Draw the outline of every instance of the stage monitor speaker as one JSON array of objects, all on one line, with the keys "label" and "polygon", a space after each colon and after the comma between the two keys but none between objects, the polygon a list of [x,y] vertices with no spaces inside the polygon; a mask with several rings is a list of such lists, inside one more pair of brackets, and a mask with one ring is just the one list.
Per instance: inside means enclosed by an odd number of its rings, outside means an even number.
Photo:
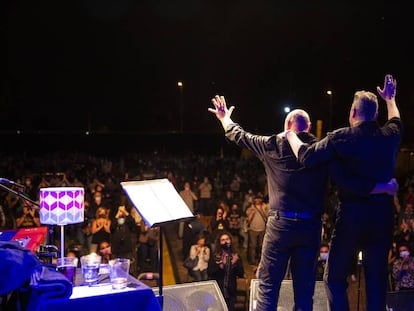
[{"label": "stage monitor speaker", "polygon": [[[293,289],[291,280],[283,280],[281,284],[277,309],[274,311],[289,311],[293,309],[294,302],[293,295]],[[315,290],[313,300],[314,302],[313,307],[313,311],[328,311],[328,302],[323,281],[317,281],[315,285]],[[250,292],[249,311],[255,311],[257,302],[258,279],[251,279]]]},{"label": "stage monitor speaker", "polygon": [[[192,311],[196,310],[201,311],[228,311],[228,309],[223,296],[219,287],[215,280],[211,280],[205,281],[187,283],[175,285],[162,286],[163,294],[163,311]],[[153,289],[155,295],[159,295],[159,287]]]},{"label": "stage monitor speaker", "polygon": [[408,291],[402,291],[388,292],[387,295],[387,310],[390,311],[413,311],[414,309],[414,290],[410,290]]}]

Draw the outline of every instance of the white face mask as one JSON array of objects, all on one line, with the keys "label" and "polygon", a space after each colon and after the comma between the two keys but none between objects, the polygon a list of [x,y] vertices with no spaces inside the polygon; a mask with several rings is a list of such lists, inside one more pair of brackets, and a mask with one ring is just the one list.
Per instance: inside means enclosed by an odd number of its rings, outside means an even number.
[{"label": "white face mask", "polygon": [[118,217],[117,222],[119,225],[123,225],[125,222],[125,218],[119,218]]},{"label": "white face mask", "polygon": [[400,257],[404,258],[410,256],[410,252],[408,251],[401,251],[400,253]]},{"label": "white face mask", "polygon": [[322,261],[326,261],[328,257],[328,253],[320,253],[320,257]]}]

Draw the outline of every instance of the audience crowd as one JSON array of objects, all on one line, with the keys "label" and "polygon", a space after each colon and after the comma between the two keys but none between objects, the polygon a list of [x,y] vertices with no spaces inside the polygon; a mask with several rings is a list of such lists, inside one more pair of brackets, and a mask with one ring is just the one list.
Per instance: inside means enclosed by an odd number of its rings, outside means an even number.
[{"label": "audience crowd", "polygon": [[[183,259],[188,256],[198,256],[199,250],[209,248],[208,255],[203,250],[203,260],[191,272],[197,281],[206,279],[208,268],[217,253],[217,238],[226,232],[236,241],[239,252],[244,251],[249,264],[255,269],[260,259],[260,252],[268,209],[267,205],[266,178],[262,165],[256,158],[244,155],[212,156],[188,152],[174,155],[160,152],[138,153],[128,153],[111,158],[79,152],[59,152],[52,154],[33,155],[25,154],[0,154],[0,173],[5,178],[15,181],[14,185],[5,185],[37,202],[40,187],[80,186],[85,188],[85,223],[66,226],[67,240],[66,251],[76,251],[78,255],[99,251],[106,259],[113,257],[128,257],[132,259],[131,272],[135,274],[146,271],[158,271],[157,255],[158,233],[156,228],[148,228],[121,188],[120,181],[166,178],[170,180],[194,214],[208,216],[212,219],[206,227],[198,221],[199,217],[177,225],[177,237],[183,240]],[[394,243],[389,255],[389,290],[414,289],[414,172],[409,172],[399,181],[400,189],[395,198],[395,222]],[[0,230],[40,226],[38,211],[30,203],[10,191],[2,190],[0,194]],[[321,258],[320,275],[323,270],[335,217],[336,198],[334,188],[327,192],[325,212],[322,219],[323,223]],[[54,237],[57,241],[59,237],[56,232]]]}]

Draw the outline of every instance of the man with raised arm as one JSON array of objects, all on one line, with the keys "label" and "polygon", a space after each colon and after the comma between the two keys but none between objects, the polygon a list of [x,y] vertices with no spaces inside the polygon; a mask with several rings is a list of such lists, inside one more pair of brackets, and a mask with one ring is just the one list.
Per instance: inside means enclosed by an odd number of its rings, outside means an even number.
[{"label": "man with raised arm", "polygon": [[[382,311],[386,309],[387,275],[388,277],[387,258],[392,241],[394,208],[392,196],[385,194],[377,194],[369,196],[361,196],[350,192],[339,184],[338,189],[339,204],[335,227],[332,237],[330,251],[324,277],[327,287],[328,300],[332,311],[349,311],[347,292],[347,276],[352,267],[356,253],[361,250],[363,259],[366,289],[366,311]],[[395,99],[396,91],[396,80],[390,75],[386,75],[383,89],[377,87],[378,94],[385,100],[388,111],[388,120],[382,128],[376,121],[378,114],[378,103],[377,96],[371,92],[365,91],[357,91],[354,96],[349,115],[350,127],[342,128],[329,133],[324,139],[312,145],[303,140],[292,131],[287,131],[285,135],[300,163],[309,168],[334,160],[342,169],[355,177],[385,182],[394,176],[399,145],[401,139],[402,125]]]}]

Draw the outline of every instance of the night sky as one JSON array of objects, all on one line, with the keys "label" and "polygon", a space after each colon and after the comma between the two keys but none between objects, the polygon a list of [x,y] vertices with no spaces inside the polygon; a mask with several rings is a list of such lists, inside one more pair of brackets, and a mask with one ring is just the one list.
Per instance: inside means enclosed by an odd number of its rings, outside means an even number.
[{"label": "night sky", "polygon": [[[334,128],[347,125],[348,111],[354,91],[363,89],[375,91],[376,85],[382,85],[384,75],[391,72],[397,80],[397,100],[407,129],[414,128],[414,114],[410,113],[414,98],[413,57],[414,20],[407,4],[402,1],[334,1],[314,1],[152,0],[137,1],[127,0],[3,0],[1,5],[2,15],[3,68],[1,72],[0,131],[19,129],[23,131],[51,130],[60,131],[169,132],[180,130],[180,104],[183,108],[183,132],[200,133],[218,132],[222,130],[214,116],[207,112],[211,97],[217,94],[225,95],[229,104],[237,106],[232,118],[250,131],[266,135],[283,130],[284,106],[307,109],[315,123],[319,118],[328,126],[329,98],[325,90],[332,90],[333,119],[332,124]],[[381,101],[381,121],[385,120],[385,104]],[[409,130],[404,137],[407,142],[414,138]],[[182,94],[176,84],[183,81]]]}]

